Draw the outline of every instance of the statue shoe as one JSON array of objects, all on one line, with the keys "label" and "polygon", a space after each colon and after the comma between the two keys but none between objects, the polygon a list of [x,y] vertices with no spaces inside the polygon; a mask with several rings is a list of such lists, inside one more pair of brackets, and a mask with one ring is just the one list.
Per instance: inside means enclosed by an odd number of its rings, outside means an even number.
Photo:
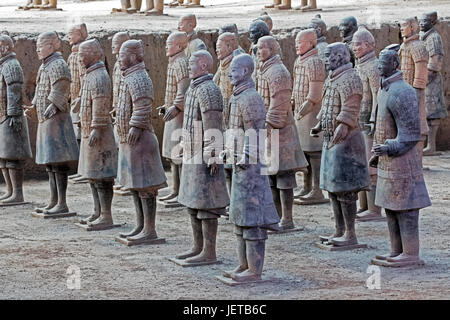
[{"label": "statue shoe", "polygon": [[387,260],[387,258],[392,258],[397,256],[401,253],[391,253],[393,252],[381,255],[376,255],[376,257],[375,258],[379,260]]},{"label": "statue shoe", "polygon": [[279,223],[279,226],[280,230],[287,230],[294,229],[295,227],[294,223],[291,219],[291,221],[285,222],[283,221]]},{"label": "statue shoe", "polygon": [[147,16],[154,15],[163,15],[163,11],[157,10],[158,9],[153,9],[151,10],[145,11],[145,15]]},{"label": "statue shoe", "polygon": [[239,266],[232,270],[226,271],[222,271],[222,275],[225,277],[230,278],[232,278],[234,274],[242,273],[243,272],[249,268],[245,268],[239,265]]},{"label": "statue shoe", "polygon": [[44,210],[44,213],[47,214],[53,214],[68,213],[69,211],[67,205],[57,205],[52,208],[48,210]]},{"label": "statue shoe", "polygon": [[328,240],[334,245],[337,246],[345,246],[354,245],[358,243],[356,237],[347,237],[345,234],[344,236],[338,237],[336,237]]},{"label": "statue shoe", "polygon": [[381,213],[376,213],[368,211],[366,211],[356,214],[356,219],[366,220],[367,219],[380,218],[382,217]]},{"label": "statue shoe", "polygon": [[275,8],[275,5],[273,4],[268,4],[270,5],[265,5],[264,8],[270,8],[268,9]]},{"label": "statue shoe", "polygon": [[409,255],[405,253],[402,253],[394,257],[389,257],[386,259],[388,263],[389,262],[411,262],[418,261],[420,260],[419,256],[415,256]]},{"label": "statue shoe", "polygon": [[113,225],[113,221],[111,217],[107,217],[101,216],[99,217],[93,221],[86,223],[90,226],[97,227],[108,227]]},{"label": "statue shoe", "polygon": [[248,269],[240,273],[232,274],[232,279],[238,282],[245,282],[256,281],[261,280],[261,275],[259,274],[255,274]]},{"label": "statue shoe", "polygon": [[178,255],[174,258],[182,260],[199,255],[201,253],[202,249],[200,248],[192,248],[192,249]]},{"label": "statue shoe", "polygon": [[96,212],[95,211],[92,215],[84,219],[82,219],[78,222],[81,224],[88,224],[94,221],[98,218],[100,217],[100,213]]},{"label": "statue shoe", "polygon": [[292,9],[292,7],[287,5],[280,5],[276,6],[276,9],[281,10],[288,10]]},{"label": "statue shoe", "polygon": [[160,201],[166,201],[171,200],[175,198],[177,198],[178,194],[171,193],[171,194],[164,196],[159,198]]}]

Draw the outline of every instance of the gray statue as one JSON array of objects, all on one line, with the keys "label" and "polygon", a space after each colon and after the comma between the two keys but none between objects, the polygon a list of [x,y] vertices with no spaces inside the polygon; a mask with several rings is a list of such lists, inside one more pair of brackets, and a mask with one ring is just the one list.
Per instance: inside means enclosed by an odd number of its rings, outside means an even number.
[{"label": "gray statue", "polygon": [[418,222],[420,209],[431,205],[422,172],[422,165],[418,150],[418,143],[421,139],[419,111],[418,100],[414,89],[403,79],[402,71],[397,71],[400,63],[397,53],[392,50],[384,50],[380,53],[378,67],[382,78],[381,85],[378,95],[378,108],[373,150],[374,156],[370,159],[370,164],[378,168],[377,192],[375,201],[376,205],[385,208],[391,245],[391,252],[384,255],[377,255],[372,263],[385,266],[392,266],[396,267],[423,263],[419,257],[419,229]]},{"label": "gray statue", "polygon": [[358,27],[357,21],[355,17],[351,16],[348,16],[341,20],[340,24],[339,25],[340,37],[341,35],[342,42],[346,44],[349,50],[350,57],[350,61],[354,67],[355,65],[355,58],[352,47],[352,41],[354,33],[357,31]]},{"label": "gray statue", "polygon": [[185,97],[185,109],[183,123],[183,160],[181,178],[181,183],[178,201],[185,206],[190,217],[194,241],[192,249],[177,256],[174,262],[189,266],[193,266],[217,263],[216,252],[216,239],[218,223],[218,218],[226,212],[226,207],[230,204],[226,186],[223,165],[219,155],[223,148],[222,130],[223,118],[223,99],[219,88],[213,81],[213,77],[211,73],[213,60],[211,55],[205,50],[200,50],[193,53],[189,61],[189,75],[191,82]]},{"label": "gray statue", "polygon": [[316,47],[318,50],[318,54],[320,58],[324,61],[325,57],[324,53],[326,48],[328,44],[326,40],[327,28],[326,23],[322,20],[320,15],[318,14],[313,18],[308,26],[308,28],[312,28],[316,30],[317,36],[317,42]]},{"label": "gray statue", "polygon": [[336,229],[334,235],[327,237],[321,237],[321,241],[325,243],[325,246],[354,248],[358,243],[355,231],[356,203],[358,191],[369,189],[370,182],[363,135],[359,127],[358,118],[363,91],[362,83],[357,73],[352,67],[348,47],[343,43],[333,43],[328,46],[325,52],[326,57],[325,64],[329,73],[324,85],[322,107],[318,116],[319,122],[311,131],[312,136],[322,131],[324,135],[320,179],[320,186],[322,190],[328,191],[331,200]]},{"label": "gray statue", "polygon": [[76,214],[70,213],[66,201],[66,193],[68,178],[69,163],[78,160],[79,150],[72,124],[69,101],[71,76],[70,71],[60,52],[61,41],[55,32],[46,32],[39,35],[36,46],[38,56],[42,63],[37,74],[35,94],[31,107],[27,108],[27,114],[36,109],[38,121],[36,148],[36,163],[47,166],[51,193],[49,203],[46,207],[34,209],[38,214],[46,216],[51,215],[62,217]]},{"label": "gray statue", "polygon": [[261,37],[268,36],[270,33],[268,25],[262,20],[257,19],[253,21],[250,25],[249,30],[249,38],[252,43],[249,54],[251,55],[254,61],[255,69],[252,77],[255,83],[257,87],[257,82],[256,75],[259,68],[259,63],[260,65],[258,54],[258,41]]},{"label": "gray statue", "polygon": [[11,38],[7,35],[0,35],[0,142],[0,166],[6,186],[6,192],[0,198],[0,205],[11,205],[24,203],[23,188],[22,190],[24,170],[23,169],[24,161],[32,157],[27,120],[23,113],[22,100],[22,91],[24,80],[23,71],[14,51],[14,44]]},{"label": "gray statue", "polygon": [[197,33],[195,29],[197,25],[197,19],[195,14],[187,14],[180,17],[178,24],[178,31],[187,33],[188,39],[188,43],[186,48],[185,53],[188,59],[189,59],[193,52],[200,50],[207,50],[205,43],[199,38]]}]

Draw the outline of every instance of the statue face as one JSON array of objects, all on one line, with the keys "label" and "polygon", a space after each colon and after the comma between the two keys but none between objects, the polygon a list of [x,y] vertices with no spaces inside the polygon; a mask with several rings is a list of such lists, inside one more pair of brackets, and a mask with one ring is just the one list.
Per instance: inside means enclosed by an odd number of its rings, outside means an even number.
[{"label": "statue face", "polygon": [[188,68],[189,72],[189,78],[191,79],[195,79],[199,77],[208,73],[207,67],[206,65],[201,63],[201,58],[195,56],[191,56],[189,60],[189,64]]},{"label": "statue face", "polygon": [[225,41],[220,40],[217,42],[216,49],[216,53],[219,60],[221,60],[225,58],[231,54],[232,52],[232,51],[229,46],[225,45],[227,44],[223,42]]},{"label": "statue face", "polygon": [[360,58],[367,54],[368,53],[373,50],[373,49],[367,41],[366,41],[361,37],[354,37],[352,42],[353,54],[354,52],[356,58]]},{"label": "statue face", "polygon": [[2,41],[0,41],[0,57],[3,57],[7,55],[10,51],[9,45],[6,43]]},{"label": "statue face", "polygon": [[266,41],[258,41],[257,48],[258,46],[258,57],[261,62],[263,62],[267,60],[272,57],[272,49],[268,44]]},{"label": "statue face", "polygon": [[315,29],[316,33],[318,38],[322,36],[321,30],[318,24],[311,22],[308,26],[307,28]]},{"label": "statue face", "polygon": [[345,19],[340,23],[339,28],[341,38],[343,38],[347,37],[352,34],[352,32],[356,31],[356,28],[350,20],[346,19]]},{"label": "statue face", "polygon": [[295,45],[296,50],[298,55],[302,55],[312,49],[315,46],[313,46],[311,41],[307,40],[306,41],[304,37],[300,37],[300,35],[299,34],[296,38]]},{"label": "statue face", "polygon": [[83,40],[82,37],[81,33],[79,30],[75,29],[71,29],[68,34],[69,42],[70,45],[74,45],[77,44]]},{"label": "statue face", "polygon": [[432,22],[429,16],[424,15],[419,21],[420,29],[422,32],[426,32],[430,30],[433,26]]},{"label": "statue face", "polygon": [[166,42],[166,48],[165,46],[166,52],[166,56],[169,57],[173,56],[181,51],[181,47],[180,46],[177,42],[172,39],[168,39]]},{"label": "statue face", "polygon": [[113,40],[112,43],[112,54],[116,55],[117,56],[119,54],[122,43],[116,40]]},{"label": "statue face", "polygon": [[127,48],[123,46],[120,50],[118,58],[121,68],[121,70],[125,70],[137,64],[137,59],[136,55]]},{"label": "statue face", "polygon": [[264,36],[263,31],[257,25],[253,24],[252,24],[249,29],[249,39],[253,42],[251,43],[257,44],[258,40],[263,36]]},{"label": "statue face", "polygon": [[396,69],[392,60],[388,55],[385,55],[381,54],[378,61],[377,67],[379,74],[383,77],[387,77],[393,74],[396,70]]},{"label": "statue face", "polygon": [[189,34],[193,32],[194,29],[192,23],[189,19],[181,19],[178,24],[178,31],[183,32],[185,32]]},{"label": "statue face", "polygon": [[55,52],[53,45],[50,40],[46,39],[38,39],[36,46],[36,51],[39,59],[42,60],[43,60]]},{"label": "statue face", "polygon": [[328,71],[331,71],[336,69],[342,65],[342,60],[338,53],[339,50],[327,47],[324,52],[325,56],[325,61],[324,59],[325,66]]},{"label": "statue face", "polygon": [[401,27],[400,29],[402,37],[409,37],[411,36],[413,32],[412,27],[410,23],[406,21],[404,21],[401,23]]},{"label": "statue face", "polygon": [[240,63],[236,62],[233,61],[230,67],[229,75],[228,75],[230,79],[230,83],[234,86],[238,85],[240,83],[249,78],[248,72],[248,68],[244,65]]}]

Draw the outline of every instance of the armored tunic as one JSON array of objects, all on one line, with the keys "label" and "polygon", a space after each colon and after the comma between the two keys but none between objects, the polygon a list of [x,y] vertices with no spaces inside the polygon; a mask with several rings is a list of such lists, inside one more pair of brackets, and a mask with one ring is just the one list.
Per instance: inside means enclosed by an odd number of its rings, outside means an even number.
[{"label": "armored tunic", "polygon": [[219,209],[213,211],[219,214],[225,213],[225,207],[229,205],[229,198],[226,186],[223,164],[218,164],[218,171],[214,176],[210,176],[210,168],[206,165],[211,161],[215,162],[223,149],[222,128],[223,119],[222,115],[223,109],[223,100],[220,90],[213,81],[213,76],[209,74],[192,80],[185,97],[185,109],[183,123],[183,161],[180,179],[181,183],[177,201],[189,208],[206,210]]},{"label": "armored tunic", "polygon": [[188,60],[183,51],[169,58],[169,63],[167,71],[167,77],[165,97],[165,107],[168,108],[174,106],[180,111],[176,117],[164,124],[163,144],[162,149],[162,156],[169,159],[173,158],[171,152],[174,151],[176,146],[180,143],[181,137],[181,132],[183,120],[184,108],[184,96],[190,82],[189,77],[188,64]]},{"label": "armored tunic", "polygon": [[[414,89],[403,80],[402,72],[398,71],[388,79],[383,80],[378,95],[378,108],[374,144],[387,144],[389,149],[387,155],[380,156],[378,163],[378,177],[375,204],[386,209],[397,211],[420,209],[431,205],[422,172],[422,164],[419,154],[417,144],[421,139],[419,120],[418,103]],[[398,152],[402,144],[416,142],[416,144],[404,154]]]},{"label": "armored tunic", "polygon": [[[24,160],[32,157],[27,120],[23,114],[22,97],[22,90],[24,79],[22,68],[19,62],[16,58],[16,54],[12,52],[0,59],[0,149],[0,159],[11,160]],[[14,128],[9,125],[8,117],[16,117],[20,120],[21,126],[21,130],[17,132]]]},{"label": "armored tunic", "polygon": [[[36,164],[56,164],[78,160],[79,150],[74,131],[70,114],[70,106],[69,102],[70,96],[70,83],[71,75],[67,64],[59,52],[55,52],[44,60],[39,69],[36,81],[35,95],[32,104],[36,108],[38,121],[36,149]],[[44,118],[45,109],[52,104],[59,110],[56,114],[48,120]]]},{"label": "armored tunic", "polygon": [[[158,189],[163,188],[167,186],[166,179],[159,152],[159,145],[151,123],[151,114],[153,99],[154,99],[152,82],[146,71],[144,63],[142,62],[129,68],[123,72],[123,80],[120,87],[119,98],[117,113],[117,130],[119,138],[118,175],[119,182],[125,189],[142,190],[149,190],[149,192],[156,193]],[[127,141],[129,132],[132,127],[141,129],[141,134],[135,145],[129,145]]]},{"label": "armored tunic", "polygon": [[[79,61],[79,57],[78,53],[80,44],[72,45],[72,51],[68,58],[67,63],[71,74],[70,93],[70,100],[73,102],[78,98],[80,93],[82,80],[84,72],[83,68]],[[72,121],[74,122],[74,129],[77,139],[81,139],[80,129],[76,123],[80,121],[79,113],[71,112]]]},{"label": "armored tunic", "polygon": [[194,52],[201,50],[207,50],[207,48],[204,42],[201,39],[200,40],[196,31],[192,31],[194,32],[188,35],[188,44],[185,50],[186,57],[189,59]]},{"label": "armored tunic", "polygon": [[421,35],[421,39],[425,44],[429,57],[427,68],[428,69],[430,78],[428,80],[425,91],[425,103],[427,114],[427,119],[431,120],[436,119],[445,118],[448,114],[445,101],[443,86],[443,81],[441,73],[442,65],[442,61],[445,54],[441,36],[439,34],[434,28]]},{"label": "armored tunic", "polygon": [[[240,161],[244,160],[248,167],[244,170],[233,161],[233,168],[232,187],[230,209],[230,221],[240,227],[258,227],[277,230],[277,224],[280,220],[274,204],[269,182],[268,176],[261,173],[267,168],[261,162],[259,148],[261,146],[258,142],[259,131],[265,128],[265,107],[262,99],[255,89],[253,80],[249,79],[249,81],[239,85],[235,88],[230,99],[230,120],[229,124],[232,137],[231,141],[236,141],[236,146],[231,145],[232,150],[236,150],[236,159]],[[229,145],[227,140],[227,150]],[[247,132],[247,138],[244,136]]]},{"label": "armored tunic", "polygon": [[114,65],[112,79],[113,91],[112,89],[113,94],[112,99],[112,110],[117,111],[119,96],[120,87],[122,80],[122,73],[120,65],[120,61],[119,63],[118,59]]},{"label": "armored tunic", "polygon": [[[81,135],[80,160],[81,166],[79,172],[83,177],[91,179],[104,179],[115,178],[117,173],[117,151],[110,114],[111,108],[111,81],[103,62],[98,62],[86,70],[80,95],[81,99],[80,117],[81,119]],[[93,129],[99,129],[101,135],[95,146],[89,146],[89,137]]]},{"label": "armored tunic", "polygon": [[[371,151],[373,144],[373,135],[369,135],[369,130],[363,126],[369,124],[375,125],[377,104],[377,94],[380,84],[380,78],[377,67],[378,60],[375,55],[375,51],[373,51],[356,60],[356,70],[363,84],[363,93],[361,103],[361,108],[359,114],[359,121],[361,129],[363,129],[366,148],[366,154],[368,161],[371,157]],[[377,174],[376,168],[369,167],[369,174],[372,176]]]},{"label": "armored tunic", "polygon": [[[283,64],[279,56],[276,55],[261,64],[257,77],[258,83],[257,90],[264,100],[265,106],[267,111],[266,118],[266,122],[274,129],[278,129],[279,138],[277,151],[274,146],[273,151],[271,140],[272,130],[268,130],[268,140],[266,144],[266,150],[267,160],[271,168],[271,174],[281,173],[285,171],[294,172],[305,168],[308,164],[302,150],[294,120],[292,110],[292,106],[290,100],[292,93],[292,80],[289,72]],[[284,101],[280,101],[276,104],[271,102],[277,95],[281,94],[286,93]],[[278,167],[277,169],[272,160],[274,156],[278,158]]]},{"label": "armored tunic", "polygon": [[322,96],[322,87],[326,77],[324,64],[318,54],[318,49],[316,48],[309,51],[303,55],[298,57],[294,65],[294,85],[292,93],[292,99],[294,103],[295,109],[294,113],[298,113],[303,103],[308,100],[313,103],[313,107],[309,113],[299,120],[295,120],[296,125],[301,147],[304,152],[317,152],[322,150],[322,143],[323,137],[322,133],[319,137],[310,137],[310,130],[317,122],[317,116],[321,108]]},{"label": "armored tunic", "polygon": [[[330,72],[324,84],[322,108],[318,116],[324,134],[321,164],[320,181],[320,188],[332,193],[353,192],[357,192],[363,190],[367,190],[370,183],[365,148],[364,140],[358,124],[358,118],[363,90],[362,83],[356,71],[352,68],[352,64],[348,63]],[[332,141],[335,131],[340,123],[347,125],[348,129],[348,133],[345,139],[339,145],[334,145]]]},{"label": "armored tunic", "polygon": [[426,120],[425,97],[424,89],[426,88],[427,78],[427,72],[426,65],[428,61],[428,54],[425,45],[419,39],[419,35],[414,35],[408,38],[404,38],[404,41],[401,45],[399,50],[400,64],[400,68],[403,73],[404,79],[408,84],[417,89],[416,94],[418,95],[420,120],[421,126],[421,134],[426,135],[428,131],[428,126]]},{"label": "armored tunic", "polygon": [[222,94],[224,110],[223,111],[223,120],[224,118],[223,128],[224,130],[228,129],[229,116],[230,112],[229,108],[229,100],[232,94],[233,88],[231,84],[230,79],[228,75],[231,62],[233,58],[233,53],[221,61],[218,69],[213,79],[216,84],[220,89]]}]

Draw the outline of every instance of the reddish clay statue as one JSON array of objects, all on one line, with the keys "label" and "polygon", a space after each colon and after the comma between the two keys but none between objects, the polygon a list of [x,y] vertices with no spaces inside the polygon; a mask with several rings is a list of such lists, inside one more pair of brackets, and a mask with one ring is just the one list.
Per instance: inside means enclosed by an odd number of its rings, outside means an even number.
[{"label": "reddish clay statue", "polygon": [[205,43],[199,38],[195,29],[197,24],[197,20],[195,14],[186,14],[181,17],[178,23],[178,31],[187,33],[188,39],[188,43],[186,48],[185,53],[188,59],[189,59],[193,52],[200,50],[207,50]]}]

